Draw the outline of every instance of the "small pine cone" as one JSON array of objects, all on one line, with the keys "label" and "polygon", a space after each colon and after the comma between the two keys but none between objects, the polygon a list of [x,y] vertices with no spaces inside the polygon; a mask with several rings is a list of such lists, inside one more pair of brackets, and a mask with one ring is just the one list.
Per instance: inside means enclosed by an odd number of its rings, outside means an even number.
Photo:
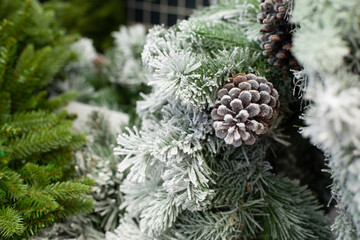
[{"label": "small pine cone", "polygon": [[292,36],[291,31],[293,27],[289,22],[288,16],[288,12],[289,4],[290,0],[259,0],[261,13],[257,17],[259,23],[263,24],[260,30],[262,34],[260,38],[261,44],[263,50],[263,55],[269,57],[269,63],[279,67],[283,67],[285,69],[300,69],[299,65],[291,53],[292,41]]},{"label": "small pine cone", "polygon": [[265,134],[268,130],[276,116],[276,112],[279,106],[279,95],[273,84],[269,82],[263,77],[258,77],[253,74],[246,75],[239,73],[232,78],[223,88],[218,91],[218,98],[215,103],[211,112],[211,116],[214,121],[213,126],[217,137],[224,139],[226,143],[236,147],[241,146],[243,142],[249,146],[255,143],[259,135]]},{"label": "small pine cone", "polygon": [[105,65],[107,60],[106,60],[105,56],[101,54],[97,54],[97,55],[93,61],[93,65],[94,64],[96,68],[99,68]]}]

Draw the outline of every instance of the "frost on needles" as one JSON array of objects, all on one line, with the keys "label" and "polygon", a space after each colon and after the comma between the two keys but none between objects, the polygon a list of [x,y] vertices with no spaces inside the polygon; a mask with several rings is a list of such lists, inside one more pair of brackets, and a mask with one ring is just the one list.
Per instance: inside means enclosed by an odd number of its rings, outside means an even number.
[{"label": "frost on needles", "polygon": [[302,129],[303,136],[310,138],[313,143],[318,146],[326,153],[334,182],[332,189],[337,202],[339,213],[333,228],[337,231],[338,239],[352,240],[360,238],[360,180],[359,176],[360,170],[360,144],[359,140],[360,132],[359,124],[360,114],[360,44],[360,15],[359,2],[355,0],[342,1],[330,0],[313,1],[309,0],[296,1],[293,16],[293,21],[302,27],[296,31],[294,38],[294,54],[305,68],[297,74],[299,86],[304,86],[305,98],[312,102],[304,117],[307,126]]},{"label": "frost on needles", "polygon": [[106,234],[106,239],[266,239],[331,239],[331,234],[327,226],[328,222],[311,192],[294,181],[274,175],[267,159],[267,153],[279,133],[275,126],[254,145],[235,148],[215,136],[210,113],[218,90],[236,73],[252,73],[258,76],[264,76],[278,89],[281,103],[277,119],[284,119],[288,113],[287,104],[292,99],[291,79],[281,74],[261,56],[261,50],[254,34],[254,29],[259,28],[256,19],[258,8],[258,1],[232,1],[228,0],[195,13],[189,20],[182,21],[168,30],[158,25],[150,30],[142,56],[143,62],[150,73],[148,82],[153,88],[153,92],[137,103],[137,113],[141,120],[141,126],[132,128],[118,137],[118,145],[115,149],[115,153],[123,156],[124,160],[119,164],[119,170],[126,176],[120,187],[125,199],[120,207],[126,211],[117,229]]}]

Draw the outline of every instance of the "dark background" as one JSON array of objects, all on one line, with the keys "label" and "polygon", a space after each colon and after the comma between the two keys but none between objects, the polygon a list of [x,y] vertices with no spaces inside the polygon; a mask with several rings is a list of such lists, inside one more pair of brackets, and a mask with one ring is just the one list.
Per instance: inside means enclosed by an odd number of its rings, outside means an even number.
[{"label": "dark background", "polygon": [[209,6],[211,0],[39,0],[47,7],[55,10],[57,17],[58,24],[62,27],[66,28],[70,33],[78,33],[83,36],[93,39],[94,44],[98,51],[103,52],[112,45],[113,40],[110,33],[119,30],[120,25],[131,25],[137,23],[141,23],[145,25],[149,28],[154,25],[159,24],[163,24],[166,26],[171,26],[175,24],[178,19],[186,19],[193,11],[193,10],[202,6]]}]

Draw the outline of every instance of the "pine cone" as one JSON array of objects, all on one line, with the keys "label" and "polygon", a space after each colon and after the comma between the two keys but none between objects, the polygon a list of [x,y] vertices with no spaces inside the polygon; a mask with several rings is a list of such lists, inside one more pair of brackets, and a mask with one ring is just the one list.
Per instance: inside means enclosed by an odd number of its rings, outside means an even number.
[{"label": "pine cone", "polygon": [[94,64],[96,68],[99,68],[105,65],[107,60],[106,60],[105,56],[101,54],[97,54],[93,61],[93,65]]},{"label": "pine cone", "polygon": [[292,36],[291,31],[294,26],[288,22],[289,18],[288,13],[289,7],[289,0],[259,0],[260,4],[260,10],[263,12],[259,14],[257,18],[259,23],[264,24],[259,31],[263,34],[260,38],[261,44],[263,50],[263,55],[269,57],[268,62],[278,67],[282,67],[285,69],[291,68],[292,69],[301,69],[298,63],[291,53],[290,51],[292,47]]},{"label": "pine cone", "polygon": [[279,104],[278,99],[279,95],[276,89],[274,89],[272,83],[268,82],[265,77],[258,77],[253,74],[249,74],[245,75],[240,73],[231,78],[229,83],[219,90],[217,95],[218,97],[211,113],[211,116],[214,121],[213,126],[217,137],[224,139],[227,144],[231,144],[236,147],[241,146],[243,142],[248,145],[253,145],[256,141],[258,136],[266,133],[274,120]]}]

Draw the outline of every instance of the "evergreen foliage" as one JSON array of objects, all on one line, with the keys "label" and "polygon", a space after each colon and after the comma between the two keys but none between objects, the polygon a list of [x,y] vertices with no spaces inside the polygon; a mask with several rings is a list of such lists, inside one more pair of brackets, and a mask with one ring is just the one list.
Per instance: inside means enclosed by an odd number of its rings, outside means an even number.
[{"label": "evergreen foliage", "polygon": [[0,239],[22,239],[36,234],[38,230],[57,222],[69,215],[92,211],[92,200],[85,196],[90,189],[92,182],[86,179],[72,180],[71,178],[74,168],[72,164],[72,150],[79,148],[85,143],[85,135],[72,132],[71,127],[72,123],[65,112],[54,109],[66,103],[67,97],[55,99],[49,101],[46,87],[71,56],[68,46],[74,38],[53,27],[54,15],[52,11],[44,11],[39,3],[34,0],[20,1],[10,1],[2,0],[0,4],[0,84],[0,93],[1,99],[0,116],[0,193],[1,197],[0,224]]},{"label": "evergreen foliage", "polygon": [[277,144],[274,139],[284,143],[280,129],[275,128],[281,124],[274,124],[270,131],[254,145],[237,148],[226,144],[215,136],[210,115],[211,109],[215,101],[217,92],[227,82],[228,78],[239,72],[253,74],[266,77],[280,93],[279,122],[290,117],[289,105],[293,100],[290,77],[278,71],[267,63],[261,52],[254,29],[260,28],[256,21],[258,1],[223,0],[217,5],[195,13],[189,20],[182,21],[170,29],[157,26],[150,30],[142,56],[143,63],[150,73],[148,83],[153,89],[152,93],[145,95],[143,101],[138,101],[137,112],[141,119],[141,126],[129,129],[118,137],[118,147],[114,148],[115,153],[125,157],[118,165],[119,171],[126,175],[119,189],[124,195],[121,207],[125,212],[116,230],[105,233],[108,239],[330,239],[331,235],[328,223],[311,192],[297,183],[286,178],[281,178],[272,173],[269,161],[269,149],[276,151]]},{"label": "evergreen foliage", "polygon": [[323,150],[328,157],[328,162],[334,183],[332,189],[338,205],[339,213],[333,228],[337,233],[338,239],[360,239],[360,231],[359,164],[359,131],[358,120],[360,116],[359,104],[360,90],[359,84],[360,62],[360,23],[358,1],[354,0],[346,1],[323,0],[319,1],[296,1],[293,16],[293,21],[302,27],[296,31],[294,38],[294,55],[304,67],[302,71],[295,73],[297,85],[303,88],[304,98],[311,102],[304,117],[307,126],[302,129],[303,136],[310,138],[311,142]]}]

